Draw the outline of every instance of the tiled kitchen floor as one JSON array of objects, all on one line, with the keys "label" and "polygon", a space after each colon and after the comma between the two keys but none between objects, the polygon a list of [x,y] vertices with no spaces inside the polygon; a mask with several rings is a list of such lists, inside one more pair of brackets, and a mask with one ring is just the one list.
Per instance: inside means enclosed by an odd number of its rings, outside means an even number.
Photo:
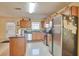
[{"label": "tiled kitchen floor", "polygon": [[0,56],[9,56],[9,43],[0,43]]},{"label": "tiled kitchen floor", "polygon": [[[48,46],[47,46],[42,42],[28,42],[26,47],[27,49],[25,57],[26,56],[52,56],[49,51]],[[0,47],[0,56],[9,56],[9,43],[4,43],[2,44],[1,42]]]},{"label": "tiled kitchen floor", "polygon": [[47,46],[42,42],[30,42],[27,44],[27,48],[26,55],[29,56],[51,56],[51,54],[49,52],[48,46]]}]

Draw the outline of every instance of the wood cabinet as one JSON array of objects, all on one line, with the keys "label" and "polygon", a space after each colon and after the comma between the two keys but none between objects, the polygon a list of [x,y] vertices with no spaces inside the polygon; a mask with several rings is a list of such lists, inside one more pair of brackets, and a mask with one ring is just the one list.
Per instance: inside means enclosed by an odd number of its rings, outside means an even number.
[{"label": "wood cabinet", "polygon": [[44,25],[45,21],[41,21],[41,28],[44,28]]},{"label": "wood cabinet", "polygon": [[32,35],[32,40],[35,41],[39,41],[44,40],[44,33],[40,32],[33,32]]},{"label": "wood cabinet", "polygon": [[76,6],[72,6],[71,9],[71,15],[79,17],[78,16],[78,7]]},{"label": "wood cabinet", "polygon": [[10,56],[24,56],[26,53],[26,40],[22,37],[11,37],[9,38],[10,40]]},{"label": "wood cabinet", "polygon": [[52,44],[52,35],[51,34],[47,34],[47,39],[48,45]]}]

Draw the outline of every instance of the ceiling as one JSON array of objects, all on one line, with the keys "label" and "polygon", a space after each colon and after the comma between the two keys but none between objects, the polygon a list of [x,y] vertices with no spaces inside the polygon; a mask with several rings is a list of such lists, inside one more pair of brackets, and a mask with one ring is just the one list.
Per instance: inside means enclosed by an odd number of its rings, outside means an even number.
[{"label": "ceiling", "polygon": [[[69,4],[69,2],[41,2],[37,3],[35,11],[33,14],[29,14],[28,9],[28,1],[27,3],[25,2],[0,2],[0,16],[21,16],[19,17],[25,16],[33,19],[37,19],[44,18],[51,14],[52,13],[54,13],[61,9]],[[17,9],[18,9],[18,10],[17,11]]]}]

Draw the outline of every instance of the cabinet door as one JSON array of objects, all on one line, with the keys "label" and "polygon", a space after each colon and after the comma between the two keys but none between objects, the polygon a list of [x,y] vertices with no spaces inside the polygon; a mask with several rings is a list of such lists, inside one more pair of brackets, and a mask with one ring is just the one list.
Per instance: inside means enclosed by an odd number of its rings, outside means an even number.
[{"label": "cabinet door", "polygon": [[10,55],[13,56],[24,56],[26,52],[26,42],[24,38],[22,38],[10,37]]},{"label": "cabinet door", "polygon": [[39,41],[44,40],[44,34],[40,32],[33,32],[32,35],[32,39],[36,41]]}]

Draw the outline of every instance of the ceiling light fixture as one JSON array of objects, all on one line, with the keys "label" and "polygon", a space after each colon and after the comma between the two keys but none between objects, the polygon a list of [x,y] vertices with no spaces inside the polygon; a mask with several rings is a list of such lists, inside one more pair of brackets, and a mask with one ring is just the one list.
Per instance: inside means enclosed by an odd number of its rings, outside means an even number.
[{"label": "ceiling light fixture", "polygon": [[36,3],[29,3],[29,13],[33,13],[35,11]]}]

